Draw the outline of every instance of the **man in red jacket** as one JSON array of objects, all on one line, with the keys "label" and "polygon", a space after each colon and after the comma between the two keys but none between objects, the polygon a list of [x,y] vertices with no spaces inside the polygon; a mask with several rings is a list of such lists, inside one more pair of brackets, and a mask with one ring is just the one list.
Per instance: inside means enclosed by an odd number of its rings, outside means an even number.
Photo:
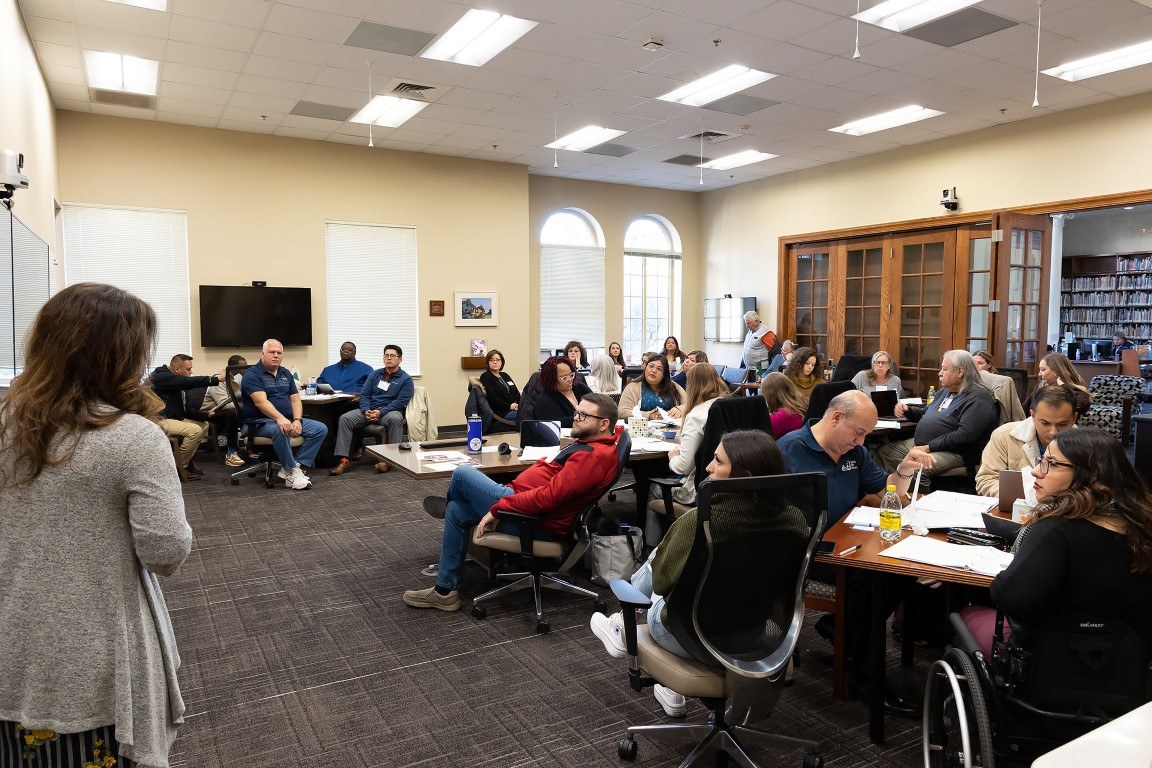
[{"label": "man in red jacket", "polygon": [[499,521],[499,511],[510,511],[542,518],[541,531],[556,538],[567,535],[579,511],[603,494],[616,477],[617,461],[615,426],[619,413],[615,402],[607,395],[591,394],[581,399],[574,414],[572,430],[573,443],[564,448],[552,461],[540,460],[516,477],[510,487],[497,483],[470,465],[454,469],[446,497],[426,497],[424,505],[429,514],[445,519],[436,587],[406,591],[402,597],[408,606],[456,611],[462,604],[457,588],[467,549],[469,532],[476,525],[481,534],[498,528],[502,533],[517,534],[519,529],[514,521]]}]

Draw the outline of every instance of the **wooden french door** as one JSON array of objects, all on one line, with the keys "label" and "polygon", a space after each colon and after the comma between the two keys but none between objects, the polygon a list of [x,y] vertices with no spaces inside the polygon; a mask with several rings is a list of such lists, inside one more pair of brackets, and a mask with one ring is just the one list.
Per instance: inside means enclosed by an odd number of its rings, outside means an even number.
[{"label": "wooden french door", "polygon": [[1031,377],[1047,349],[1047,290],[1050,271],[1051,217],[1002,212],[996,216],[993,243],[993,262],[997,271],[997,310],[994,324],[996,357],[1005,367],[1025,369]]},{"label": "wooden french door", "polygon": [[893,238],[892,248],[895,255],[894,293],[898,298],[899,344],[895,353],[904,387],[917,395],[926,393],[929,386],[937,385],[942,353],[954,347],[954,292],[951,288],[956,273],[955,230],[938,230],[931,232]]}]

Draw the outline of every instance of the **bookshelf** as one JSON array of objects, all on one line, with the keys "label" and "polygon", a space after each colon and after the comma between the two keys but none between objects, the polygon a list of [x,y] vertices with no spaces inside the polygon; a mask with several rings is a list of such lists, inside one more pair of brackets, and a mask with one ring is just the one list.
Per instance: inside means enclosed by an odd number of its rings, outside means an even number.
[{"label": "bookshelf", "polygon": [[1060,327],[1062,333],[1071,332],[1078,338],[1108,338],[1118,329],[1137,345],[1152,342],[1152,252],[1133,253],[1064,257],[1061,285]]}]

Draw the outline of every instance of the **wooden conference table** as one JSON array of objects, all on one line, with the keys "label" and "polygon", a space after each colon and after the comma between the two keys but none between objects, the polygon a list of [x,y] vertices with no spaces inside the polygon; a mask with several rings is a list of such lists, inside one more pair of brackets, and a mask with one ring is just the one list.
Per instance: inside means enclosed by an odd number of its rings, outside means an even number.
[{"label": "wooden conference table", "polygon": [[[846,572],[851,568],[862,570],[874,576],[884,574],[934,579],[941,582],[986,587],[992,583],[992,577],[974,572],[938,567],[905,560],[883,557],[883,551],[893,545],[882,541],[877,530],[857,530],[842,521],[832,526],[822,540],[835,542],[834,553],[815,555],[814,561],[834,567],[836,578],[834,657],[833,662],[833,695],[838,698],[843,696],[845,671],[845,630]],[[872,655],[868,662],[871,685],[869,736],[873,743],[879,744],[884,742],[884,694],[886,634],[886,617],[881,609],[883,578],[872,578],[872,610],[869,627]],[[845,557],[836,554],[857,545],[861,547]],[[932,538],[944,540],[943,532],[933,531],[928,535]],[[913,535],[910,531],[904,530],[901,538]],[[989,499],[990,506],[995,504],[995,499]]]},{"label": "wooden conference table", "polygon": [[333,467],[336,462],[333,454],[335,446],[339,419],[344,413],[356,407],[359,400],[359,393],[341,393],[330,395],[301,395],[304,417],[323,423],[329,429],[319,451],[315,463],[317,467]]}]

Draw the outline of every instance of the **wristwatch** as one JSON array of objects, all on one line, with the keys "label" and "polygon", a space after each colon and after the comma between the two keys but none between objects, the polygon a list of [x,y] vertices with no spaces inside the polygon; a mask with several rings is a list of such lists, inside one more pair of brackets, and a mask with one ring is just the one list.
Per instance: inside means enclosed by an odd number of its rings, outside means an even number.
[{"label": "wristwatch", "polygon": [[901,479],[910,479],[915,476],[915,472],[910,473],[907,475],[901,474],[897,467],[895,474]]}]

